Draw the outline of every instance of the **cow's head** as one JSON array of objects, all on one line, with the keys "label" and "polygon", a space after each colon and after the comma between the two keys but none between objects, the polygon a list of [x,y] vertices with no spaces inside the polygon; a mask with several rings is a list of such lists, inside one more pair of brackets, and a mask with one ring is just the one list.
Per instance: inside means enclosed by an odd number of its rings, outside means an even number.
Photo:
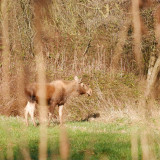
[{"label": "cow's head", "polygon": [[83,94],[87,94],[89,96],[93,95],[92,94],[92,89],[88,87],[88,86],[81,82],[81,80],[76,76],[75,75],[74,79],[76,82],[78,86],[77,88],[79,89],[77,89],[78,93],[82,95]]}]

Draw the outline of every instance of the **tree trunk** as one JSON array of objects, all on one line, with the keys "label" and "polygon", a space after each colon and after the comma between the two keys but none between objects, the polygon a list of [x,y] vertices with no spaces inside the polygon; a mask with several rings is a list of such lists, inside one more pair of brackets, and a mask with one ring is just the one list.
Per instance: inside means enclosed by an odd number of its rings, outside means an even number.
[{"label": "tree trunk", "polygon": [[13,43],[13,51],[16,56],[16,76],[17,74],[15,82],[16,83],[16,87],[17,105],[17,110],[19,115],[24,115],[24,107],[26,102],[25,101],[25,97],[24,88],[25,88],[24,84],[25,80],[24,71],[24,67],[22,61],[22,55],[21,57],[22,50],[21,37],[19,35],[19,29],[18,31],[19,26],[18,26],[19,24],[17,16],[19,14],[20,4],[18,0],[14,0],[14,2],[12,2],[13,7],[14,6],[11,14],[12,14],[11,16],[15,17],[12,21],[13,29],[15,30],[11,31],[14,33],[12,35],[14,40]]},{"label": "tree trunk", "polygon": [[[36,34],[34,40],[35,58],[36,62],[37,74],[37,79],[38,83],[44,84],[46,82],[45,71],[45,66],[43,52],[43,47],[41,37],[42,25],[41,27],[42,21],[41,22],[42,14],[42,10],[43,10],[41,1],[34,0],[33,6],[34,8],[34,26]],[[45,99],[46,95],[46,90],[45,85],[41,85],[39,89],[40,97],[44,97],[39,100],[39,108],[40,124],[40,135],[39,154],[39,159],[42,160],[46,160],[47,158],[47,122],[46,124],[47,116],[47,108]]]},{"label": "tree trunk", "polygon": [[9,38],[8,19],[8,0],[2,0],[1,3],[2,22],[2,95],[4,102],[8,102],[10,98],[10,87],[9,83],[10,79],[10,73],[9,75],[10,69],[10,55]]},{"label": "tree trunk", "polygon": [[[158,75],[160,71],[160,54],[158,54],[158,57],[156,61],[156,56],[154,53],[153,56],[151,56],[149,67],[151,68],[148,69],[147,82],[147,86],[145,94],[145,101],[146,113],[149,114],[146,112],[150,112],[151,107],[150,102],[152,99],[153,97],[154,99],[153,95],[158,78]],[[160,6],[159,6],[156,11],[155,14],[155,35],[158,43],[157,47],[160,48],[160,13],[159,15],[160,11]]]},{"label": "tree trunk", "polygon": [[134,36],[133,34],[134,40],[134,52],[135,58],[138,68],[139,73],[142,75],[144,70],[144,66],[143,57],[141,51],[141,22],[139,10],[139,0],[132,0],[132,12],[133,20]]}]

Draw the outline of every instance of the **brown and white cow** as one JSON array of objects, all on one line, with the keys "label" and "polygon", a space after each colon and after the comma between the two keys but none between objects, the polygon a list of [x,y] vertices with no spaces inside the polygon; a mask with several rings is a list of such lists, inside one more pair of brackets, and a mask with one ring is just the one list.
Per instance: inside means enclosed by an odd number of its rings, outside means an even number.
[{"label": "brown and white cow", "polygon": [[[45,85],[46,91],[46,102],[49,108],[48,108],[50,115],[53,115],[54,110],[57,105],[59,108],[59,114],[60,124],[62,124],[62,113],[64,105],[69,97],[72,96],[76,96],[86,94],[89,96],[92,94],[92,89],[87,86],[79,80],[77,76],[75,76],[73,81],[71,81],[57,80],[50,83],[46,83]],[[34,114],[35,114],[35,110],[36,104],[39,104],[39,99],[44,97],[40,97],[39,89],[42,84],[34,83],[26,87],[25,91],[28,98],[28,102],[25,108],[25,118],[27,126],[28,124],[28,115],[30,115],[34,125],[36,126]],[[50,121],[51,117],[50,119],[49,117],[49,123]]]}]

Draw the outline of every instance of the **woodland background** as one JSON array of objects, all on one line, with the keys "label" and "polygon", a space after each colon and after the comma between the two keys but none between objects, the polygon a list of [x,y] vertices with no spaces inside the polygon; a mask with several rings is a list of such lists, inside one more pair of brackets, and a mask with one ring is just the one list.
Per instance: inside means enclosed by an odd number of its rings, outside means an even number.
[{"label": "woodland background", "polygon": [[1,0],[0,19],[0,74],[1,80],[0,84],[1,90],[1,95],[0,112],[5,115],[22,116],[26,101],[24,93],[24,88],[28,83],[37,81],[38,77],[41,75],[45,77],[47,82],[57,79],[61,79],[72,80],[75,75],[79,76],[87,84],[93,89],[93,96],[89,98],[83,96],[69,101],[65,110],[66,120],[83,120],[91,114],[96,113],[100,113],[101,120],[105,121],[120,118],[126,118],[134,120],[150,116],[157,117],[160,115],[159,104],[159,82],[160,60],[159,48],[160,44],[160,8],[159,1],[153,0],[117,0],[43,0]]}]

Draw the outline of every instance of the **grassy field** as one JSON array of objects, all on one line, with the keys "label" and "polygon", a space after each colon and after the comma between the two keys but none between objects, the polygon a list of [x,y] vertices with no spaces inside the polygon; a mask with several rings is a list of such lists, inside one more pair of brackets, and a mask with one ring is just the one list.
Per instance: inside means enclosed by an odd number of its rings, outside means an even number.
[{"label": "grassy field", "polygon": [[[148,129],[141,126],[144,126],[140,123],[136,125],[127,122],[123,120],[120,120],[115,122],[110,123],[94,122],[68,122],[66,125],[67,135],[69,140],[70,148],[70,154],[69,159],[76,160],[108,160],[127,160],[132,159],[132,145],[132,138],[137,137],[138,149],[138,159],[144,159],[145,150],[148,146],[150,152],[149,152],[151,159],[159,159],[160,157],[158,153],[160,151],[159,142],[160,135],[158,129],[152,123],[152,129]],[[31,125],[27,128],[21,118],[15,118],[11,117],[9,118],[0,116],[0,160],[6,159],[23,160],[28,153],[32,159],[37,160],[39,155],[38,151],[39,141],[39,127],[35,127]],[[48,128],[48,159],[60,159],[59,147],[59,143],[60,127],[55,124]],[[148,130],[148,132],[145,131]]]},{"label": "grassy field", "polygon": [[[24,107],[28,101],[24,93],[25,88],[29,83],[36,82],[51,82],[56,79],[73,80],[76,75],[94,91],[91,97],[81,96],[72,99],[68,101],[64,110],[65,120],[66,118],[65,130],[67,134],[67,144],[69,144],[69,159],[74,160],[127,160],[131,159],[136,160],[153,160],[160,159],[160,89],[159,85],[160,59],[159,53],[160,49],[159,31],[160,21],[160,6],[159,1],[143,0],[138,4],[138,1],[116,0],[101,1],[87,0],[49,1],[38,0],[40,1],[20,0],[12,1],[2,0],[0,10],[0,54],[0,87],[1,91],[0,102],[0,115],[16,116],[20,116],[24,115]],[[24,119],[20,118],[0,116],[0,160],[41,160],[40,145],[42,141],[42,131],[40,126],[36,127],[32,125],[26,127]],[[59,125],[54,124],[47,129],[47,133],[45,138],[48,140],[47,147],[47,156],[49,160],[55,160],[62,159],[62,141],[64,133]],[[81,122],[94,113],[99,113],[101,122]],[[58,107],[54,114],[58,114]],[[148,120],[144,120],[147,116]]]}]

